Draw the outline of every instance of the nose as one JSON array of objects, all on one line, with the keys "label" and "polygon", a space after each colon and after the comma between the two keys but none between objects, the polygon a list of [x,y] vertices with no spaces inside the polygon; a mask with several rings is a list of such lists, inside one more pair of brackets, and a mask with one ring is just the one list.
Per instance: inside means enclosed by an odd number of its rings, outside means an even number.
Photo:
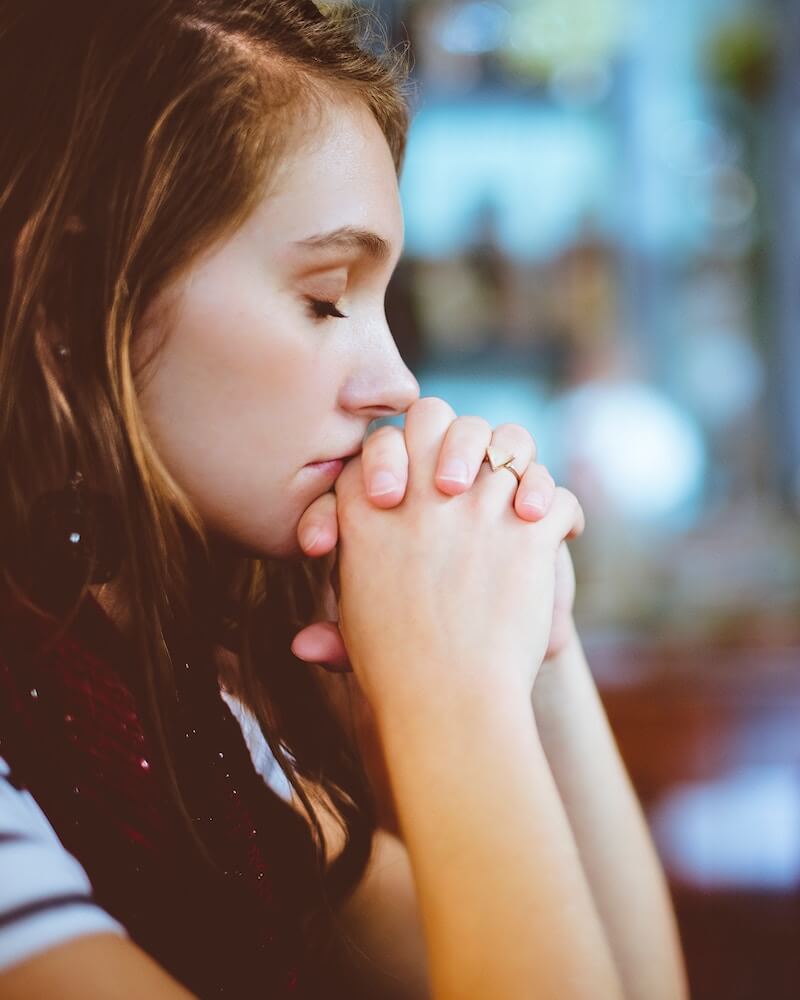
[{"label": "nose", "polygon": [[403,361],[387,324],[369,346],[362,342],[352,370],[342,387],[339,400],[341,406],[351,412],[370,419],[397,415],[405,412],[420,396],[420,387],[416,378]]}]

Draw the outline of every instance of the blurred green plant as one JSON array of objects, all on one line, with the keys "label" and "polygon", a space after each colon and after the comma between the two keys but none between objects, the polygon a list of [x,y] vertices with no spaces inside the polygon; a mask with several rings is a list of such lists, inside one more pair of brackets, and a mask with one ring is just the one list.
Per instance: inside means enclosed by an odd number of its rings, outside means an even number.
[{"label": "blurred green plant", "polygon": [[507,0],[511,18],[509,41],[503,52],[503,62],[513,71],[532,80],[547,81],[555,71],[565,66],[572,66],[605,64],[612,59],[623,45],[628,25],[630,0],[535,0]]}]

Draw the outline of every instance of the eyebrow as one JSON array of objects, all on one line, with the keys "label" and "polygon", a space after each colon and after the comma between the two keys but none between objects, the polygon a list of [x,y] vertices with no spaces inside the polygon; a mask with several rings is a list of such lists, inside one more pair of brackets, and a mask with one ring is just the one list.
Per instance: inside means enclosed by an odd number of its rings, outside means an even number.
[{"label": "eyebrow", "polygon": [[333,249],[358,250],[377,262],[381,262],[387,259],[391,253],[391,246],[384,238],[370,231],[355,227],[345,226],[329,232],[318,234],[296,242],[295,246],[302,248],[314,250],[326,250]]}]

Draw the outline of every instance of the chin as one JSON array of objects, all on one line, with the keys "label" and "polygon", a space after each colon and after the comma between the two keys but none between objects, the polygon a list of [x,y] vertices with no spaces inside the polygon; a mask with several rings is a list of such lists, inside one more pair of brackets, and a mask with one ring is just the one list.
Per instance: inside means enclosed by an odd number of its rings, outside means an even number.
[{"label": "chin", "polygon": [[304,498],[298,502],[277,504],[265,502],[261,508],[267,512],[262,516],[256,513],[256,505],[248,505],[248,509],[234,517],[228,517],[226,524],[217,526],[218,532],[239,549],[244,557],[258,559],[292,559],[304,556],[298,540],[298,527],[302,516],[310,503]]},{"label": "chin", "polygon": [[252,541],[241,546],[242,554],[250,558],[267,560],[271,559],[286,560],[296,558],[304,555],[297,540],[296,534],[282,539],[276,539]]},{"label": "chin", "polygon": [[266,558],[283,559],[291,559],[305,556],[296,538],[287,539],[283,544],[273,546],[265,555]]},{"label": "chin", "polygon": [[298,527],[302,510],[298,514],[294,511],[284,512],[284,516],[279,519],[276,515],[271,523],[276,526],[280,525],[282,530],[270,532],[271,537],[259,539],[261,543],[258,547],[264,558],[279,559],[291,559],[304,556],[298,540]]},{"label": "chin", "polygon": [[214,533],[217,541],[224,547],[229,547],[236,551],[241,558],[262,560],[275,559],[291,559],[304,555],[297,539],[297,525],[293,524],[291,528],[283,537],[275,538],[259,538],[248,532],[231,532],[230,528],[226,531],[218,531]]}]

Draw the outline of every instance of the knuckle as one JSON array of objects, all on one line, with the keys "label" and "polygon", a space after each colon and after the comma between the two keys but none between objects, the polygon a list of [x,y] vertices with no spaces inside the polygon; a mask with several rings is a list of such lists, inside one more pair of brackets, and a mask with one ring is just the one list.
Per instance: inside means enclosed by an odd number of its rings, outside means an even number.
[{"label": "knuckle", "polygon": [[484,436],[489,436],[492,430],[490,425],[487,420],[479,416],[473,415],[465,415],[457,417],[453,427],[461,431],[477,432]]},{"label": "knuckle", "polygon": [[568,509],[575,509],[578,502],[576,496],[569,490],[562,486],[557,486],[555,489],[555,497],[559,504]]},{"label": "knuckle", "polygon": [[496,426],[494,430],[497,434],[512,436],[530,435],[525,427],[516,423],[510,422],[506,422]]},{"label": "knuckle", "polygon": [[455,418],[455,413],[450,405],[444,400],[439,397],[431,396],[421,397],[408,409],[408,416],[416,419],[420,417],[437,417],[446,416],[451,418]]},{"label": "knuckle", "polygon": [[535,442],[529,430],[522,425],[515,423],[505,423],[496,427],[494,431],[494,435],[505,437],[515,441],[520,445],[534,449],[535,447]]},{"label": "knuckle", "polygon": [[583,519],[583,511],[580,503],[576,495],[569,490],[563,487],[556,487],[555,494],[561,504],[563,504],[565,511],[574,521],[581,522]]},{"label": "knuckle", "polygon": [[542,485],[547,488],[550,493],[554,493],[557,488],[555,480],[549,471],[545,466],[536,466],[540,470],[539,474]]}]

